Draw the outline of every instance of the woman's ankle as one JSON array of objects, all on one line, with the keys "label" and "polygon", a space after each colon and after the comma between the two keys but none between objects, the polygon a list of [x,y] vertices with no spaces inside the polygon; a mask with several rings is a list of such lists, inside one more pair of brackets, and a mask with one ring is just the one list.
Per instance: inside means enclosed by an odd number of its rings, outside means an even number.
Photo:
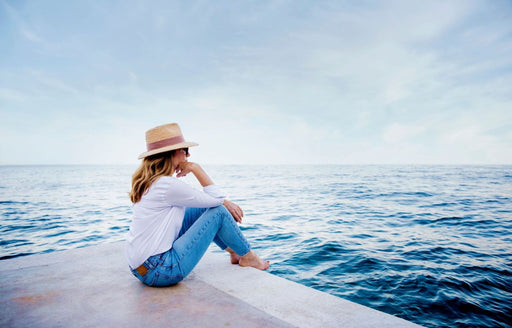
[{"label": "woman's ankle", "polygon": [[239,264],[240,259],[241,257],[235,252],[230,248],[229,247],[225,249],[230,255],[230,260],[232,264]]}]

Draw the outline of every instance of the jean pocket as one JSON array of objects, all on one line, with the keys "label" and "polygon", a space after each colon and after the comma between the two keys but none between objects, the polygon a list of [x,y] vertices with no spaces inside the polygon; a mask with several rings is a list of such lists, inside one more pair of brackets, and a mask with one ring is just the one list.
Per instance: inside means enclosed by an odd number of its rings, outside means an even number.
[{"label": "jean pocket", "polygon": [[140,278],[140,281],[144,284],[148,286],[152,286],[152,284],[155,278],[155,275],[149,272]]}]

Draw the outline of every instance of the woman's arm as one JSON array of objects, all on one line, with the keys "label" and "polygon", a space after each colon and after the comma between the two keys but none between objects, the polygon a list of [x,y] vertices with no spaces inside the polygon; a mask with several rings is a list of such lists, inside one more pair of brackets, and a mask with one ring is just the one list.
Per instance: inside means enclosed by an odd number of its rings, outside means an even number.
[{"label": "woman's arm", "polygon": [[[177,171],[177,177],[182,177],[192,172],[199,182],[203,188],[204,187],[214,184],[212,180],[202,168],[199,164],[192,162],[181,162],[179,166],[179,171]],[[243,212],[241,208],[236,204],[226,199],[225,198],[223,204],[233,217],[235,221],[241,223],[243,216]]]},{"label": "woman's arm", "polygon": [[204,187],[214,184],[213,183],[211,179],[198,163],[190,162],[186,161],[188,162],[183,162],[179,164],[179,167],[177,173],[177,177],[181,177],[185,176],[189,173],[192,172],[197,179],[203,188]]}]

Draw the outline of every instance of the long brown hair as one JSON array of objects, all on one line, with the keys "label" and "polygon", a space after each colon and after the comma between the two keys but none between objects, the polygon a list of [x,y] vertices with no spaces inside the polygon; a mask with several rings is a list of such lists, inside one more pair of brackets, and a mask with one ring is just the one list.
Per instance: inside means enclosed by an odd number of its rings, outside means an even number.
[{"label": "long brown hair", "polygon": [[143,195],[149,188],[154,181],[163,176],[172,176],[174,172],[174,167],[172,163],[172,155],[174,151],[167,152],[158,154],[144,158],[139,168],[135,172],[132,177],[132,188],[129,195],[132,203],[136,203],[140,201]]}]

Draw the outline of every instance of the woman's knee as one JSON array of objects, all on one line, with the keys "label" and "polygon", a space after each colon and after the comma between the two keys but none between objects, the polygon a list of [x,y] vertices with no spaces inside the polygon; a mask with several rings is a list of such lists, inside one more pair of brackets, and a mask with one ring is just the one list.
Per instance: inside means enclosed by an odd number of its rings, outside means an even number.
[{"label": "woman's knee", "polygon": [[220,218],[225,219],[233,219],[227,208],[226,208],[222,205],[218,205],[220,206],[210,208],[209,211],[211,211],[212,215],[218,215]]},{"label": "woman's knee", "polygon": [[229,211],[222,205],[212,208],[210,208],[209,211],[211,211],[212,214],[218,214],[224,216],[226,216],[230,217],[231,215]]}]

